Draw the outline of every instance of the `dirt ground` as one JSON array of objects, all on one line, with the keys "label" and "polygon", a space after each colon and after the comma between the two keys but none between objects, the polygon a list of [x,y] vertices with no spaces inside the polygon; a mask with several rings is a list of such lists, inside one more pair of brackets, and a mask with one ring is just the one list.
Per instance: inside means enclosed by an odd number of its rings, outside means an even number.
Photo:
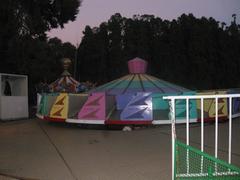
[{"label": "dirt ground", "polygon": [[[102,126],[97,126],[83,127],[75,125],[54,123],[47,122],[36,119],[24,120],[6,122],[0,122],[0,179],[19,179],[24,178],[28,179],[55,180],[160,180],[171,180],[171,136],[170,125],[164,125],[156,127],[141,128],[130,132],[124,132],[120,130],[112,129],[108,129]],[[232,143],[233,155],[233,164],[240,166],[240,120],[233,120],[233,139]],[[219,153],[220,158],[227,159],[228,122],[219,124],[219,134],[220,138],[219,143],[220,148]],[[210,153],[214,152],[214,124],[207,124],[205,128],[206,135],[205,136],[206,151]],[[191,145],[199,148],[200,136],[200,124],[193,124],[190,131],[191,139]],[[178,139],[184,140],[185,134],[185,125],[177,125],[177,131]]]}]

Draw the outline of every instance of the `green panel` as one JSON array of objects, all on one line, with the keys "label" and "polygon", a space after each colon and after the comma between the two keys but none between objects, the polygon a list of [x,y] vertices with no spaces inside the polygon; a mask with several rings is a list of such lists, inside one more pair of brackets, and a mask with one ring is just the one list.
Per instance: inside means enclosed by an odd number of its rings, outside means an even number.
[{"label": "green panel", "polygon": [[[165,120],[169,120],[169,110],[153,110],[153,120]],[[161,121],[163,122],[165,121]]]},{"label": "green panel", "polygon": [[37,109],[38,109],[38,113],[41,115],[48,115],[49,111],[49,106],[51,106],[52,102],[51,103],[49,102],[51,98],[52,97],[56,97],[60,94],[58,93],[45,93],[41,94],[42,96],[39,106]]},{"label": "green panel", "polygon": [[[179,95],[180,97],[180,94],[174,93],[175,94],[169,93],[164,93],[166,94],[158,93],[153,93],[152,96],[153,106],[153,110],[168,110],[169,112],[169,101],[167,100],[163,100],[162,96],[168,96]],[[176,119],[186,119],[186,101],[182,100],[176,100],[176,106],[175,104],[176,109],[175,114],[176,112]],[[190,116],[190,118],[194,119],[197,118],[196,101],[197,100],[191,100],[189,104],[190,112],[189,110]],[[197,94],[193,91],[189,91],[191,92],[186,92],[181,95],[193,95]]]},{"label": "green panel", "polygon": [[158,93],[153,93],[152,96],[153,110],[168,110],[169,108],[169,101],[167,100],[163,100],[163,98],[161,97],[166,96],[175,95],[177,94],[170,94],[164,93],[166,94]]},{"label": "green panel", "polygon": [[[179,119],[186,119],[186,100],[176,100],[175,106],[176,108],[176,118]],[[197,109],[196,100],[189,100],[189,110],[190,118],[192,119],[196,119],[197,117]],[[192,91],[193,92],[184,92],[183,95],[196,95],[196,92]]]},{"label": "green panel", "polygon": [[140,81],[132,81],[129,87],[127,88],[133,88],[140,89],[141,91],[142,87],[140,83]]},{"label": "green panel", "polygon": [[197,149],[182,143],[176,139],[175,144],[175,160],[174,158],[175,167],[174,171],[175,177],[176,180],[190,180],[194,179],[203,180],[238,180],[240,179],[240,169],[237,167],[227,163],[227,162],[221,160],[207,154]]},{"label": "green panel", "polygon": [[128,85],[130,81],[128,80],[124,80],[126,81],[123,81],[113,88],[120,89],[125,89]]},{"label": "green panel", "polygon": [[156,88],[156,86],[152,83],[149,81],[144,81],[146,80],[142,81],[144,88]]},{"label": "green panel", "polygon": [[42,94],[42,95],[39,106],[37,107],[38,111],[37,109],[38,114],[42,115],[46,115],[46,101],[47,103],[46,99],[46,95]]}]

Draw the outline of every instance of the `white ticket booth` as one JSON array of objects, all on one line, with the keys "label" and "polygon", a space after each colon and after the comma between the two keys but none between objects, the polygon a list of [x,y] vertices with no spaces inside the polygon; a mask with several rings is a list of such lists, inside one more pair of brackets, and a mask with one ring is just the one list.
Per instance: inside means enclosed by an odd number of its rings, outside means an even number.
[{"label": "white ticket booth", "polygon": [[6,121],[7,120],[12,120],[19,119],[28,118],[29,115],[28,110],[28,77],[24,75],[9,74],[1,73],[0,74],[0,120]]}]

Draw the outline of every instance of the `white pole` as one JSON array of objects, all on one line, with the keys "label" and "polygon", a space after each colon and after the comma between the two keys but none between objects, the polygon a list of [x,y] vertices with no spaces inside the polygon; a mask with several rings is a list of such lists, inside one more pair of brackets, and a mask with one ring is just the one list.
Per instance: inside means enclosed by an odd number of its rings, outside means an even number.
[{"label": "white pole", "polygon": [[[201,150],[203,153],[204,149],[204,111],[203,98],[201,98]],[[203,156],[201,156],[201,174],[203,171]]]},{"label": "white pole", "polygon": [[218,156],[218,99],[216,96],[215,101],[215,158],[219,157]]},{"label": "white pole", "polygon": [[[189,145],[189,100],[190,99],[186,98],[186,137],[187,135],[186,140],[186,144]],[[187,160],[186,158],[187,164],[187,174],[189,174],[189,149],[187,149]]]},{"label": "white pole", "polygon": [[176,136],[175,125],[175,100],[173,99],[171,99],[170,104],[170,115],[172,123],[172,180],[176,179],[175,178],[175,140]]},{"label": "white pole", "polygon": [[[219,157],[218,156],[218,97],[216,97],[215,100],[215,158]],[[217,172],[217,163],[215,163],[215,172]]]},{"label": "white pole", "polygon": [[229,101],[229,150],[228,159],[228,163],[231,164],[231,148],[232,144],[231,146],[232,140],[232,99],[230,96]]},{"label": "white pole", "polygon": [[201,150],[203,153],[204,149],[204,111],[203,98],[201,98]]},{"label": "white pole", "polygon": [[186,102],[186,136],[187,136],[186,140],[186,144],[189,145],[189,100],[187,97]]}]

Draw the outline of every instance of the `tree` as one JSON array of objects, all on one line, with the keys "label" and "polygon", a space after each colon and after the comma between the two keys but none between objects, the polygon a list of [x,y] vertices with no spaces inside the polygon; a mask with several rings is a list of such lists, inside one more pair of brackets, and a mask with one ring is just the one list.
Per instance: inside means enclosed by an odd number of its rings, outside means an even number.
[{"label": "tree", "polygon": [[108,26],[109,46],[109,61],[107,62],[107,66],[110,67],[115,67],[113,68],[108,68],[107,75],[108,73],[108,79],[112,79],[117,78],[117,75],[122,73],[122,65],[124,64],[123,59],[122,53],[123,47],[123,43],[122,39],[123,29],[122,30],[123,24],[123,19],[121,15],[122,14],[117,13],[112,16],[111,17],[108,22]]},{"label": "tree", "polygon": [[0,25],[1,29],[0,34],[0,48],[1,66],[0,71],[11,71],[11,67],[13,64],[8,62],[8,59],[12,57],[11,47],[16,47],[16,44],[19,44],[19,40],[23,41],[30,38],[34,39],[38,39],[46,41],[46,32],[53,28],[62,27],[69,21],[74,21],[78,12],[78,9],[82,2],[78,0],[38,0],[34,1],[30,0],[7,0],[2,2],[1,1],[0,12]]},{"label": "tree", "polygon": [[65,23],[70,21],[74,21],[79,10],[78,9],[81,4],[81,0],[6,0],[1,2],[0,9],[0,62],[1,60],[0,72],[14,73],[27,74],[29,77],[29,92],[31,97],[34,90],[34,85],[40,81],[47,78],[50,81],[54,80],[61,72],[61,68],[58,62],[61,57],[67,56],[73,59],[76,48],[69,43],[63,43],[58,39],[47,40],[46,32],[53,28],[59,27],[63,28]]},{"label": "tree", "polygon": [[[82,76],[86,78],[90,76],[92,81],[96,81],[103,83],[102,79],[108,81],[121,76],[126,73],[126,61],[137,56],[146,59],[149,63],[151,69],[150,73],[158,77],[184,86],[190,89],[206,89],[235,87],[240,85],[240,81],[238,77],[240,72],[240,29],[236,22],[227,27],[225,23],[220,23],[214,19],[205,17],[197,18],[192,14],[183,14],[178,18],[171,21],[161,19],[152,15],[135,15],[131,18],[122,17],[118,12],[109,18],[108,22],[101,24],[100,27],[91,28],[87,26],[84,32],[84,36],[78,50],[78,57],[81,61]],[[95,64],[97,68],[90,70],[89,64]]]},{"label": "tree", "polygon": [[14,23],[14,28],[17,29],[18,35],[29,35],[36,38],[37,37],[45,36],[46,31],[48,31],[53,28],[61,27],[63,28],[65,23],[69,21],[74,21],[78,12],[78,8],[82,2],[78,0],[38,0],[34,1],[30,0],[7,0],[1,3],[2,17],[5,17],[8,22],[4,24],[6,25]]}]

